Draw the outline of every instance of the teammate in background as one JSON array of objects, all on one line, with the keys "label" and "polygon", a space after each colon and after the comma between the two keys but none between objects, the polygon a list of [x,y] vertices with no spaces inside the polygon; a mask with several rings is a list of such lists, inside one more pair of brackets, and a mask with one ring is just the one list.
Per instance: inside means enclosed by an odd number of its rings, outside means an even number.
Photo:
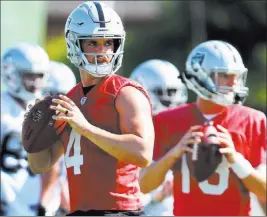
[{"label": "teammate in background", "polygon": [[[241,105],[248,94],[248,89],[245,85],[247,72],[240,55],[236,49],[228,43],[221,41],[207,41],[194,48],[189,55],[186,62],[186,71],[181,73],[182,77],[188,88],[194,91],[198,96],[196,103],[187,104],[174,109],[162,112],[156,115],[154,123],[155,129],[155,139],[154,158],[157,162],[146,168],[140,183],[141,190],[146,193],[156,188],[163,182],[165,175],[171,167],[174,172],[174,215],[190,215],[194,216],[205,215],[215,216],[219,215],[248,216],[250,211],[250,201],[249,192],[253,192],[261,201],[266,202],[266,116],[260,111]],[[198,183],[190,173],[185,152],[194,152],[188,144],[200,144],[202,135],[201,126],[207,121],[212,121],[217,129],[217,136],[222,146],[219,150],[223,156],[223,160],[214,173],[206,180]]]},{"label": "teammate in background", "polygon": [[[69,212],[69,195],[67,178],[66,169],[64,163],[64,159],[62,156],[59,161],[47,172],[42,174],[42,190],[41,203],[44,209],[44,213],[49,216],[54,215],[63,215]],[[43,90],[43,95],[47,95],[66,94],[72,87],[76,85],[76,79],[74,74],[70,68],[66,65],[60,62],[50,61],[49,68],[49,76],[47,84]]]},{"label": "teammate in background", "polygon": [[153,59],[144,62],[137,66],[132,72],[129,78],[141,84],[145,88],[149,95],[152,102],[153,112],[155,114],[159,112],[168,108],[176,107],[177,106],[186,103],[188,99],[188,95],[186,86],[182,82],[178,77],[180,74],[177,68],[171,63],[164,60],[157,59]]},{"label": "teammate in background", "polygon": [[[137,66],[133,71],[130,76],[130,78],[141,84],[145,88],[149,95],[152,102],[153,112],[155,114],[163,110],[174,107],[177,107],[178,105],[186,103],[188,98],[187,88],[181,81],[178,77],[180,74],[177,68],[172,64],[164,60],[157,59],[153,59],[144,62]],[[143,202],[145,206],[144,211],[146,215],[151,216],[157,215],[160,216],[169,216],[173,215],[173,198],[172,193],[173,177],[172,170],[168,170],[167,174],[163,183],[156,189],[150,193],[144,195]]]},{"label": "teammate in background", "polygon": [[77,84],[75,76],[73,72],[68,66],[63,63],[51,60],[49,64],[49,75],[48,79],[47,84],[43,90],[43,95],[50,94],[50,95],[59,94],[65,94],[73,87]]},{"label": "teammate in background", "polygon": [[21,143],[21,136],[22,124],[27,105],[31,101],[41,97],[41,91],[46,82],[49,59],[47,54],[40,46],[26,43],[20,43],[6,50],[2,56],[1,67],[2,80],[6,86],[6,91],[1,92],[1,215],[12,216],[35,216],[38,214],[41,190],[40,175],[35,175],[30,171],[27,160],[27,155]]},{"label": "teammate in background", "polygon": [[31,169],[36,173],[41,173],[50,169],[64,153],[69,185],[71,215],[141,215],[143,206],[140,200],[141,194],[138,179],[139,167],[146,167],[151,163],[153,151],[154,137],[154,132],[152,116],[152,110],[149,98],[145,90],[138,84],[126,78],[113,74],[121,67],[124,49],[125,32],[120,18],[114,10],[101,2],[89,1],[81,4],[69,15],[65,27],[65,33],[68,57],[73,64],[79,68],[81,80],[66,96],[62,95],[52,101],[59,105],[50,108],[63,114],[52,117],[59,122],[64,121],[66,126],[62,134],[61,141],[57,141],[49,148],[41,152],[28,155]]}]

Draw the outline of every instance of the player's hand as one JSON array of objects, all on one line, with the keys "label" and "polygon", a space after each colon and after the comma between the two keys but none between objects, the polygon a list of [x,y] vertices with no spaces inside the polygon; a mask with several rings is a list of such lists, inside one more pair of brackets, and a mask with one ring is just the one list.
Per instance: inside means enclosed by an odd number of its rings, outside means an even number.
[{"label": "player's hand", "polygon": [[177,158],[177,159],[181,158],[182,154],[185,152],[193,152],[193,149],[187,146],[191,144],[195,144],[197,145],[201,143],[201,139],[204,135],[202,131],[201,132],[202,126],[200,125],[196,125],[191,127],[190,128],[187,132],[182,138],[179,142],[172,150]]},{"label": "player's hand", "polygon": [[163,185],[162,191],[163,195],[163,199],[162,200],[172,194],[173,188],[173,180],[168,180],[164,182]]},{"label": "player's hand", "polygon": [[172,194],[173,188],[173,181],[169,180],[168,180],[164,182],[163,181],[162,188],[160,191],[156,192],[156,193],[153,199],[152,198],[153,202],[161,203],[159,202],[161,202],[166,198]]},{"label": "player's hand", "polygon": [[68,122],[73,129],[78,133],[81,135],[83,135],[86,129],[90,128],[90,124],[86,119],[80,110],[71,99],[70,99],[66,96],[60,94],[59,97],[61,99],[53,99],[52,102],[58,105],[55,106],[51,104],[50,109],[54,110],[57,112],[61,112],[61,115],[56,115],[52,116],[53,119],[58,120],[64,121]]},{"label": "player's hand", "polygon": [[217,131],[217,135],[218,139],[223,147],[219,149],[220,153],[224,155],[227,159],[230,164],[231,162],[231,164],[235,162],[235,158],[237,153],[235,149],[235,147],[231,136],[227,129],[226,129],[220,125],[217,125],[217,129],[220,131]]}]

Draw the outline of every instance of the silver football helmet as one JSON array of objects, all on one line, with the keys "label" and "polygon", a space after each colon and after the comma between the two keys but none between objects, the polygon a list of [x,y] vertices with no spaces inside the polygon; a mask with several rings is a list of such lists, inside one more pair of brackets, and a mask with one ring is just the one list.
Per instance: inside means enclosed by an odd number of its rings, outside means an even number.
[{"label": "silver football helmet", "polygon": [[43,90],[43,95],[48,94],[52,95],[61,94],[65,94],[70,90],[76,85],[76,79],[74,74],[72,70],[66,65],[60,62],[52,61],[50,61],[49,66],[49,77],[47,83],[47,84]]},{"label": "silver football helmet", "polygon": [[[65,25],[65,37],[67,48],[67,56],[74,65],[81,69],[86,71],[95,77],[102,77],[111,74],[115,73],[121,66],[123,57],[125,37],[125,33],[123,25],[121,20],[117,13],[111,8],[105,4],[101,2],[93,1],[89,1],[81,4],[75,9],[71,13],[68,18]],[[113,39],[114,43],[114,53],[108,55],[112,55],[112,59],[110,63],[102,64],[97,64],[97,57],[107,55],[104,53],[84,53],[81,48],[81,44],[80,41],[84,39],[98,39],[100,38],[108,38]],[[95,64],[89,63],[86,57],[87,55],[94,56]]]},{"label": "silver football helmet", "polygon": [[[26,43],[20,43],[4,51],[2,58],[1,65],[2,79],[7,89],[12,95],[25,101],[33,100],[41,97],[41,92],[46,82],[48,69],[49,58],[46,52],[38,45]],[[32,74],[41,75],[42,78],[38,79],[38,82],[28,79],[23,78],[27,74]],[[31,92],[25,86],[26,84],[36,90]]]},{"label": "silver football helmet", "polygon": [[153,59],[144,62],[137,66],[131,73],[130,78],[131,79],[141,84],[147,91],[151,99],[153,108],[153,112],[158,112],[162,110],[182,104],[186,103],[188,99],[188,95],[186,86],[182,82],[182,81],[178,78],[180,74],[177,68],[172,64],[164,60],[157,59]]},{"label": "silver football helmet", "polygon": [[[200,97],[221,105],[228,106],[237,103],[242,104],[248,95],[249,89],[245,86],[247,74],[247,69],[244,65],[241,57],[238,51],[230,44],[223,41],[211,40],[200,44],[193,49],[189,55],[186,62],[186,69],[181,75],[188,88],[192,90]],[[235,76],[235,82],[230,86],[222,85],[221,86],[218,79],[219,75],[230,74]]]}]

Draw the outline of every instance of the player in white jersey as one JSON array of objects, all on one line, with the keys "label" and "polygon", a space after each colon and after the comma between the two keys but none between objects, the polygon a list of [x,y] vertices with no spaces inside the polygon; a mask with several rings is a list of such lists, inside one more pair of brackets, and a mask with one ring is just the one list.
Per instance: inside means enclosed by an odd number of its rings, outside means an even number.
[{"label": "player in white jersey", "polygon": [[[51,169],[51,170],[47,172],[42,174],[43,185],[42,188],[42,197],[41,202],[45,210],[45,215],[61,215],[66,214],[69,210],[69,198],[68,185],[66,173],[66,169],[64,163],[64,158],[62,157]],[[43,90],[43,95],[49,94],[50,95],[63,94],[65,95],[70,89],[76,85],[76,79],[74,74],[70,68],[63,63],[54,61],[50,61],[49,68],[49,78],[46,86]]]},{"label": "player in white jersey", "polygon": [[[137,66],[131,73],[130,78],[136,81],[142,85],[147,91],[151,99],[153,108],[153,112],[154,114],[168,108],[176,107],[178,105],[186,103],[188,98],[187,87],[181,82],[182,81],[178,78],[180,74],[177,68],[172,64],[166,61],[158,59],[153,59],[144,62]],[[146,215],[151,216],[169,216],[173,215],[173,203],[172,190],[173,176],[172,171],[168,171],[168,172],[162,185],[150,193],[144,195],[142,199],[145,206],[144,211]]]},{"label": "player in white jersey", "polygon": [[49,59],[47,54],[40,46],[26,43],[21,43],[6,50],[2,56],[1,65],[2,82],[5,83],[6,88],[5,92],[1,92],[1,208],[0,206],[1,215],[12,216],[22,215],[31,216],[37,215],[39,206],[41,189],[40,176],[32,174],[28,166],[26,157],[26,153],[21,143],[21,133],[23,120],[27,105],[31,101],[41,96],[41,90],[46,81]]}]

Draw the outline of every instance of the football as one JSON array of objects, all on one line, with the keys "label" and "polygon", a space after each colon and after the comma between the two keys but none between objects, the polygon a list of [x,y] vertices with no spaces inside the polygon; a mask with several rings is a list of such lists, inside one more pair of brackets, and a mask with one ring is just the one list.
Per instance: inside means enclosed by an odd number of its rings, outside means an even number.
[{"label": "football", "polygon": [[52,145],[56,141],[60,139],[59,134],[62,130],[62,126],[65,122],[60,124],[56,124],[54,119],[52,119],[52,116],[55,115],[55,110],[50,109],[49,107],[52,103],[52,98],[59,98],[55,95],[53,96],[47,96],[42,100],[38,103],[33,106],[24,116],[24,121],[22,127],[22,143],[25,150],[30,153],[34,153],[42,151],[46,149]]},{"label": "football", "polygon": [[221,147],[216,135],[217,131],[215,127],[211,125],[205,125],[204,127],[203,125],[203,130],[204,136],[202,140],[202,143],[198,145],[190,145],[193,149],[193,153],[188,153],[187,162],[191,169],[191,172],[198,182],[204,181],[205,180],[209,178],[214,172],[218,166],[222,161],[222,156],[220,152],[219,153],[219,148]]}]

